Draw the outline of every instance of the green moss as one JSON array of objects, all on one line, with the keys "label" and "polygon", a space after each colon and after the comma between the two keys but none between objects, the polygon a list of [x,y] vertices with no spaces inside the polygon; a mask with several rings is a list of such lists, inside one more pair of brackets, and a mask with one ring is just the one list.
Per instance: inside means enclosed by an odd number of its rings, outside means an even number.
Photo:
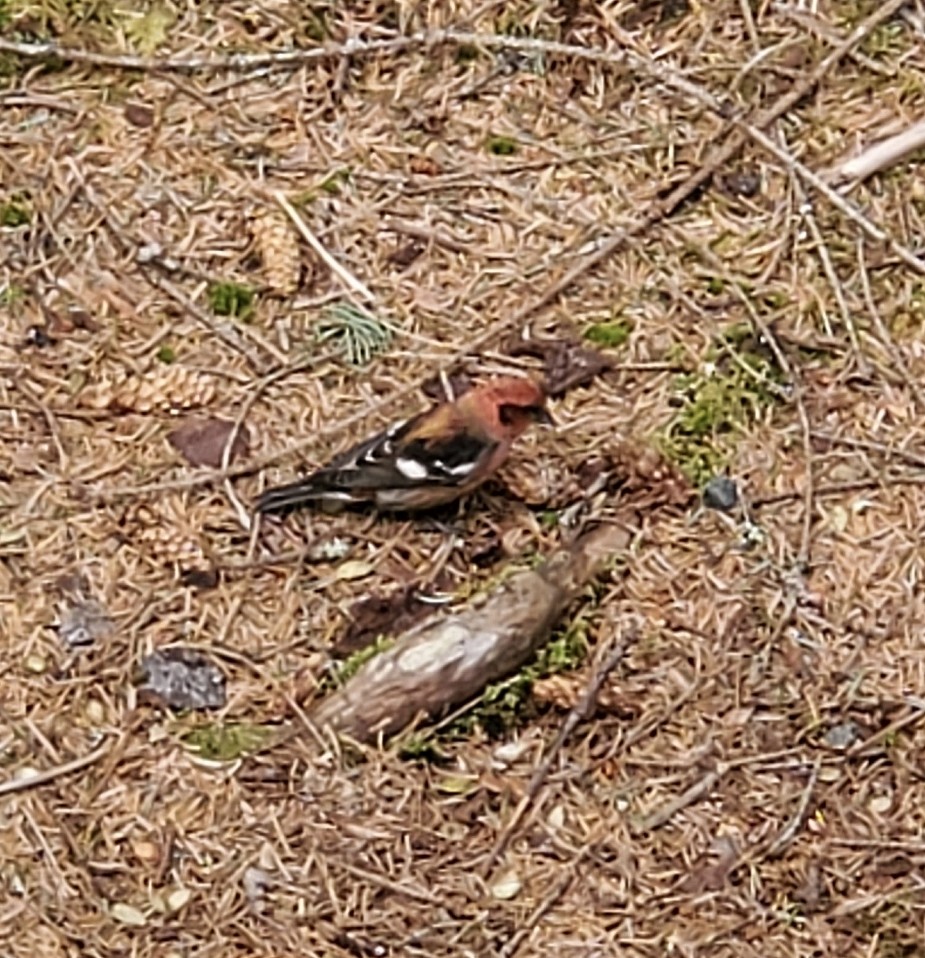
[{"label": "green moss", "polygon": [[166,344],[160,346],[157,352],[156,357],[159,362],[166,364],[173,364],[176,360],[176,352],[174,348]]},{"label": "green moss", "polygon": [[0,226],[11,228],[17,228],[29,224],[31,220],[31,211],[25,198],[21,195],[15,195],[0,204]]},{"label": "green moss", "polygon": [[305,9],[305,17],[303,23],[305,36],[314,42],[321,43],[330,38],[330,27],[328,22],[329,10],[327,4],[312,4]]},{"label": "green moss", "polygon": [[351,174],[350,169],[345,168],[336,171],[328,176],[319,186],[320,190],[330,195],[337,195],[341,193],[344,184],[349,181]]},{"label": "green moss", "polygon": [[230,316],[243,320],[249,319],[254,313],[255,291],[249,287],[231,282],[221,282],[210,285],[208,294],[210,305],[215,314],[225,316]]},{"label": "green moss", "polygon": [[22,301],[26,298],[26,290],[22,287],[15,283],[11,283],[0,288],[0,306],[12,306]]},{"label": "green moss", "polygon": [[556,528],[559,523],[559,513],[553,510],[548,510],[541,513],[539,517],[540,525],[545,529],[549,529]]},{"label": "green moss", "polygon": [[486,141],[486,150],[495,155],[502,156],[506,156],[515,154],[519,148],[516,140],[510,137],[499,135],[490,135]]},{"label": "green moss", "polygon": [[446,732],[449,737],[470,735],[476,728],[481,728],[491,737],[496,737],[528,720],[532,713],[531,693],[535,682],[553,675],[573,671],[585,661],[588,650],[588,620],[580,614],[570,625],[555,632],[552,637],[538,652],[534,660],[506,679],[487,687],[473,708],[449,727]]},{"label": "green moss", "polygon": [[757,419],[764,409],[779,400],[782,377],[769,352],[761,347],[748,325],[737,324],[724,331],[717,346],[710,351],[701,369],[695,373],[681,375],[676,380],[676,402],[679,409],[655,441],[663,454],[678,467],[693,484],[700,487],[713,476],[728,468],[731,442],[735,435]]},{"label": "green moss", "polygon": [[862,42],[859,49],[865,54],[873,58],[893,58],[903,50],[906,44],[905,35],[905,25],[898,20],[892,20],[877,26]]},{"label": "green moss", "polygon": [[331,683],[336,686],[342,686],[350,679],[369,661],[378,655],[392,647],[395,643],[395,639],[385,636],[380,636],[371,644],[359,650],[335,666],[332,676]]},{"label": "green moss", "polygon": [[249,723],[216,723],[193,728],[180,737],[185,746],[207,760],[228,762],[233,761],[246,754],[256,751],[266,743],[273,734],[273,728]]},{"label": "green moss", "polygon": [[584,332],[584,338],[589,341],[605,348],[618,348],[626,343],[632,331],[632,324],[624,319],[605,322],[600,322],[590,325]]}]

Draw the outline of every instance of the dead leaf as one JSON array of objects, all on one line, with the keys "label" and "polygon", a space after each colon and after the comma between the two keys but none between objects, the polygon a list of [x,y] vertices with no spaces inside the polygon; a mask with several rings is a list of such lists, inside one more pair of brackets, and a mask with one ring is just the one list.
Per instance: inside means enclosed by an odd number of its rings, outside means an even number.
[{"label": "dead leaf", "polygon": [[425,250],[424,244],[416,240],[400,245],[390,253],[387,258],[388,263],[402,267],[407,267],[417,260]]},{"label": "dead leaf", "polygon": [[371,574],[376,569],[372,564],[359,560],[347,560],[339,565],[334,572],[335,579],[341,581],[351,581],[361,579]]},{"label": "dead leaf", "polygon": [[[218,418],[191,418],[167,435],[167,440],[192,466],[221,467],[225,447],[234,428],[234,422]],[[233,442],[229,458],[229,463],[240,457],[246,457],[249,453],[250,436],[246,426],[242,423]]]},{"label": "dead leaf", "polygon": [[597,376],[613,368],[613,361],[594,348],[586,346],[576,339],[567,337],[561,339],[539,340],[518,340],[508,344],[505,350],[510,356],[529,356],[543,359],[544,365],[546,394],[559,398],[571,389],[590,384]]},{"label": "dead leaf", "polygon": [[143,659],[140,666],[144,679],[139,691],[152,696],[159,703],[176,710],[195,709],[201,710],[222,708],[226,700],[225,676],[203,656],[189,649],[171,648],[155,652]]},{"label": "dead leaf", "polygon": [[682,891],[698,894],[708,891],[717,891],[723,887],[739,859],[739,853],[735,842],[729,835],[717,837],[707,852],[700,857],[680,886]]},{"label": "dead leaf", "polygon": [[420,155],[412,157],[410,161],[409,168],[412,173],[431,176],[439,175],[442,171],[440,164],[432,158],[427,156]]},{"label": "dead leaf", "polygon": [[151,127],[154,123],[155,116],[154,109],[149,105],[137,102],[127,102],[123,111],[126,121],[130,124],[137,127],[146,129]]},{"label": "dead leaf", "polygon": [[146,925],[147,921],[144,914],[137,907],[120,902],[118,902],[112,905],[110,912],[112,918],[121,924],[133,927],[142,927]]},{"label": "dead leaf", "polygon": [[521,890],[522,886],[522,882],[517,873],[513,869],[504,873],[491,884],[490,890],[494,898],[500,900],[511,900],[517,896]]}]

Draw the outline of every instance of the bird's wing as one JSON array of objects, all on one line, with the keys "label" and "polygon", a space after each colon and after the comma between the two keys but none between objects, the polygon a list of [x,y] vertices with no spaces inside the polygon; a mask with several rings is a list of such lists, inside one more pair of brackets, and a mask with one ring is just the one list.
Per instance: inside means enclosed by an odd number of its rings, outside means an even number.
[{"label": "bird's wing", "polygon": [[329,464],[301,480],[265,491],[257,500],[256,507],[259,512],[279,511],[312,500],[323,500],[346,502],[372,500],[383,490],[411,490],[437,486],[446,487],[465,487],[472,476],[477,476],[499,448],[497,442],[467,431],[450,406],[444,406],[396,423],[385,431],[349,449],[332,460]]},{"label": "bird's wing", "polygon": [[446,417],[446,428],[439,429],[433,413],[425,413],[404,422],[393,425],[389,430],[349,450],[311,477],[328,485],[346,490],[402,489],[436,485],[463,485],[473,472],[494,453],[498,443],[463,430],[451,417]]}]

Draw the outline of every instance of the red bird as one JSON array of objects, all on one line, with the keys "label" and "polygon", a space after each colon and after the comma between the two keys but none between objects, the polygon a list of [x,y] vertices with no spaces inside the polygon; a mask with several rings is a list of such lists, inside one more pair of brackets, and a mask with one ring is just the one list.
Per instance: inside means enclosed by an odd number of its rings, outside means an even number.
[{"label": "red bird", "polygon": [[420,510],[446,504],[469,493],[491,476],[505,461],[515,440],[535,421],[551,424],[543,389],[531,379],[508,377],[491,380],[472,389],[454,402],[444,402],[403,421],[397,422],[385,431],[353,447],[316,472],[296,482],[266,490],[256,501],[257,512],[274,512],[309,503],[326,504],[371,503],[381,510]]}]

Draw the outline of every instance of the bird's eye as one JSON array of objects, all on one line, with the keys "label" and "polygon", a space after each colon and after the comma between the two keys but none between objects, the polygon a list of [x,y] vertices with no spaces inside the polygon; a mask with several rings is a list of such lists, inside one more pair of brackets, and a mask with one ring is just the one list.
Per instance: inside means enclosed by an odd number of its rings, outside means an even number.
[{"label": "bird's eye", "polygon": [[511,426],[517,421],[518,413],[520,412],[519,408],[508,404],[499,406],[499,418],[502,425],[507,426]]}]

